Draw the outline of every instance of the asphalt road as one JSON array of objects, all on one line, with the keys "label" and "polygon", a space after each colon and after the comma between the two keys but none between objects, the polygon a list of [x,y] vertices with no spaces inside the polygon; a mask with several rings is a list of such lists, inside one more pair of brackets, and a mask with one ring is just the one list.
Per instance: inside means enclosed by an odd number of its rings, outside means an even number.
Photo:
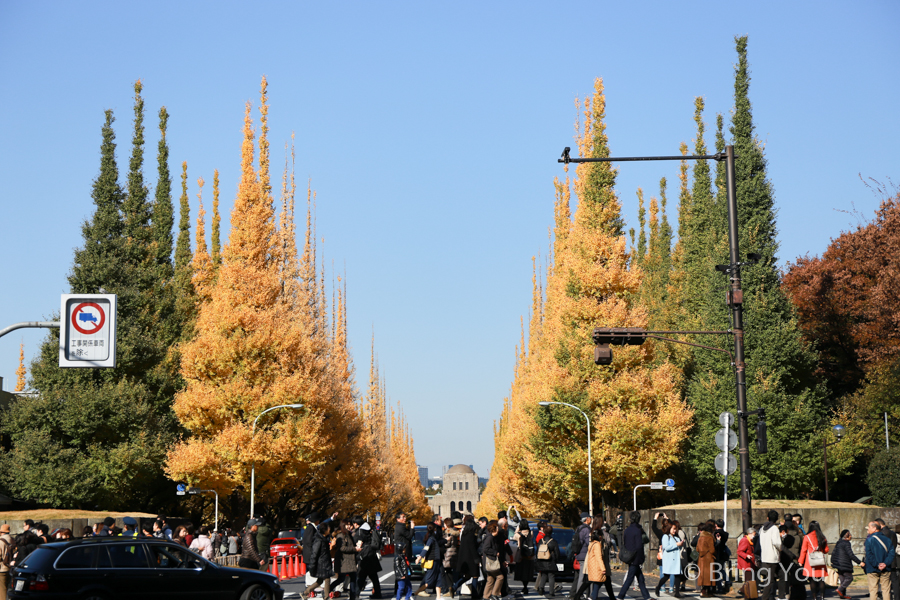
[{"label": "asphalt road", "polygon": [[[382,570],[379,574],[382,590],[382,597],[387,600],[391,598],[394,590],[393,556],[382,558]],[[286,591],[285,598],[303,598],[305,587],[304,579],[284,580],[281,585]],[[534,582],[530,583],[528,594],[521,595],[522,584],[517,581],[511,581],[510,586],[516,600],[544,600],[545,596],[537,594],[534,590]],[[857,575],[852,586],[847,590],[850,597],[862,600],[869,598],[865,578]],[[614,568],[612,572],[613,591],[618,595],[625,576],[625,572]],[[655,586],[658,581],[657,572],[646,573],[646,586],[653,599]],[[557,591],[556,598],[560,600],[566,600],[570,592],[572,582],[562,582],[562,589]],[[687,585],[688,591],[682,595],[687,598],[699,598],[699,593],[695,588],[694,583],[689,581]],[[624,596],[637,600],[641,600],[641,593],[637,590],[628,590]],[[364,589],[359,600],[369,600],[372,590],[371,583]],[[835,590],[828,587],[825,596],[831,598],[837,598]],[[739,584],[724,598],[741,598],[735,594]],[[413,579],[413,592],[419,587],[422,579]],[[605,586],[601,589],[599,599],[606,600],[606,591]],[[659,596],[664,600],[673,598],[664,591]],[[470,600],[472,596],[464,595],[460,600]],[[346,591],[340,596],[341,600],[347,600]]]}]

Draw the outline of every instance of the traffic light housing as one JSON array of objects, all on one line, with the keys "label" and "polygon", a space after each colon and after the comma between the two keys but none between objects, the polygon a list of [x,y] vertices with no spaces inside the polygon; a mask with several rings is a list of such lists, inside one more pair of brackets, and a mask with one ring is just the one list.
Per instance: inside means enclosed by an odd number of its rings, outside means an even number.
[{"label": "traffic light housing", "polygon": [[645,329],[633,327],[623,327],[613,328],[603,327],[601,328],[596,328],[593,333],[593,340],[595,344],[600,345],[610,344],[611,345],[642,345],[646,339],[647,334]]},{"label": "traffic light housing", "polygon": [[613,355],[610,345],[642,345],[646,339],[646,331],[642,328],[610,328],[604,327],[595,329],[592,336],[595,344],[594,361],[596,365],[612,365]]},{"label": "traffic light housing", "polygon": [[767,453],[767,428],[764,415],[761,415],[756,424],[756,442],[758,455]]}]

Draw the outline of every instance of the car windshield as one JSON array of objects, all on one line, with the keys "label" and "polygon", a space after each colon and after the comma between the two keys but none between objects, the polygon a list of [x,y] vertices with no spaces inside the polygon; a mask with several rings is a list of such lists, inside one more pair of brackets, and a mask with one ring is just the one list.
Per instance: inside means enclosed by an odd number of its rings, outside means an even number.
[{"label": "car windshield", "polygon": [[297,539],[293,538],[275,538],[271,543],[271,545],[297,545],[298,543]]}]

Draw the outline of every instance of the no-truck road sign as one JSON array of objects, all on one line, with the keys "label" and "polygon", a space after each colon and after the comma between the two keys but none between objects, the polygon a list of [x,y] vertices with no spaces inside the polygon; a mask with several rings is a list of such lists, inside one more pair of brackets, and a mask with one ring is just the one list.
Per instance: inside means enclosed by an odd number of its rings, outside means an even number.
[{"label": "no-truck road sign", "polygon": [[63,294],[61,301],[59,363],[60,367],[115,367],[116,299],[115,294]]}]

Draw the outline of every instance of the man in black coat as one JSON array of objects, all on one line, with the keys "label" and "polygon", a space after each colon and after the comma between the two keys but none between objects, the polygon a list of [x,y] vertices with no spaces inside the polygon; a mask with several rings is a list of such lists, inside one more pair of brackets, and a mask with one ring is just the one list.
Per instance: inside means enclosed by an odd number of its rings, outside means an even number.
[{"label": "man in black coat", "polygon": [[640,591],[644,600],[650,600],[650,595],[646,587],[642,566],[645,559],[644,545],[650,541],[640,525],[640,511],[633,511],[630,516],[631,524],[625,530],[623,536],[623,549],[631,553],[633,557],[629,564],[627,575],[618,595],[619,600],[624,600],[626,593],[636,577]]}]

